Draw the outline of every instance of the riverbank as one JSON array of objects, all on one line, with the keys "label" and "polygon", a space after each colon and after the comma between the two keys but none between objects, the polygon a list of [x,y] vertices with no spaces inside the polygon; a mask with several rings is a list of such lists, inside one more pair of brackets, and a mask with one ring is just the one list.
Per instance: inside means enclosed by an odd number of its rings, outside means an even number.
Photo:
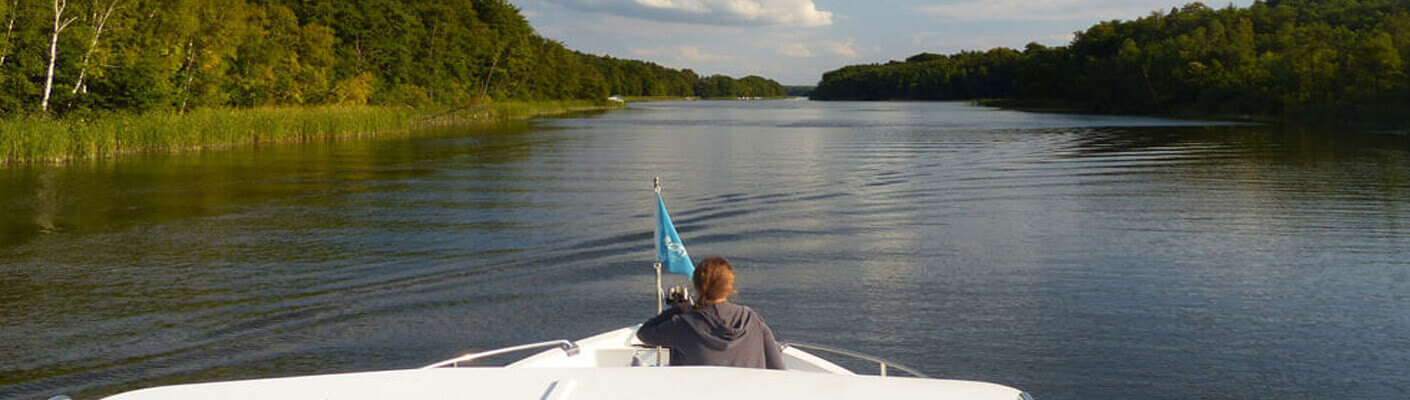
[{"label": "riverbank", "polygon": [[618,96],[622,101],[627,103],[642,102],[653,102],[676,101],[696,100],[696,97],[678,96]]},{"label": "riverbank", "polygon": [[1074,114],[1144,116],[1188,120],[1217,121],[1307,127],[1327,129],[1347,129],[1404,132],[1410,131],[1410,120],[1402,110],[1410,108],[1410,104],[1388,103],[1375,103],[1332,109],[1308,109],[1279,116],[1267,115],[1220,113],[1195,110],[1170,110],[1158,113],[1117,113],[1093,110],[1086,106],[1070,101],[1046,99],[977,99],[967,101],[977,105],[1017,111]]},{"label": "riverbank", "polygon": [[1264,116],[1186,112],[1175,112],[1146,114],[1116,113],[1093,111],[1073,102],[1068,101],[1047,99],[1039,100],[999,98],[1001,99],[977,99],[968,101],[977,105],[1017,111],[1068,114],[1118,115],[1144,116],[1190,120],[1220,121],[1267,124],[1277,124],[1284,121],[1278,119]]},{"label": "riverbank", "polygon": [[621,98],[625,103],[648,102],[681,101],[704,100],[718,101],[719,100],[779,100],[796,98],[796,96],[775,96],[747,98],[724,96],[726,97],[692,97],[670,96],[622,96]]},{"label": "riverbank", "polygon": [[173,112],[156,112],[137,114],[112,114],[90,119],[22,119],[0,120],[0,164],[6,165],[41,162],[61,163],[75,160],[105,158],[135,153],[189,151],[276,142],[323,140],[333,138],[400,133],[423,126],[445,125],[525,119],[576,112],[620,108],[620,103],[582,101],[514,101],[453,108],[421,108],[378,106],[340,106],[202,109],[180,114]]}]

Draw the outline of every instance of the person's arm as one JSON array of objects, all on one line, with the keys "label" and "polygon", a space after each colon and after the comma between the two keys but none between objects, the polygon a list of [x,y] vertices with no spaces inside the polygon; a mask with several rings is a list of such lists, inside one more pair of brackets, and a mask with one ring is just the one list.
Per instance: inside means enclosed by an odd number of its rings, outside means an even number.
[{"label": "person's arm", "polygon": [[786,368],[780,347],[771,329],[765,324],[760,324],[763,325],[764,341],[764,350],[766,369],[773,369],[782,370]]},{"label": "person's arm", "polygon": [[669,307],[660,314],[644,322],[636,334],[637,338],[647,345],[669,347],[676,343],[680,328],[684,327],[684,321],[680,320],[681,309],[676,307]]}]

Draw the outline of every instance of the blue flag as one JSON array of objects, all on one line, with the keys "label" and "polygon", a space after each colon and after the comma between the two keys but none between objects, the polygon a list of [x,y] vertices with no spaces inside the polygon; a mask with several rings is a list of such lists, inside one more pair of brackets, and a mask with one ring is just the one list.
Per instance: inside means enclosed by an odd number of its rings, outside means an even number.
[{"label": "blue flag", "polygon": [[667,272],[689,276],[693,276],[694,267],[684,246],[669,216],[661,196],[657,194],[658,205],[656,213],[655,238],[658,262],[662,264]]}]

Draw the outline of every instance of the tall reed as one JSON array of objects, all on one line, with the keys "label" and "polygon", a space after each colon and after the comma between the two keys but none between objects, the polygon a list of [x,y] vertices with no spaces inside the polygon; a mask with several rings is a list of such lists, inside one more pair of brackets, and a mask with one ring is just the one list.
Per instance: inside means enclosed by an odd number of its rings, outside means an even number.
[{"label": "tall reed", "polygon": [[604,108],[602,103],[587,101],[507,101],[439,111],[401,107],[373,106],[335,106],[201,109],[182,114],[168,111],[137,114],[110,114],[90,119],[48,119],[26,118],[0,120],[0,163],[51,162],[110,157],[128,153],[186,151],[267,142],[316,140],[328,138],[404,131],[429,123],[452,123],[530,118],[557,113]]}]

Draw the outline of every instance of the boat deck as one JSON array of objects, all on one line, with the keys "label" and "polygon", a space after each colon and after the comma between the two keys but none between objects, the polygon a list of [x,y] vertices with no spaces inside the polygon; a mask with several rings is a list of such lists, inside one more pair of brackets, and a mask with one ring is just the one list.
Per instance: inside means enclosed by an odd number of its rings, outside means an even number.
[{"label": "boat deck", "polygon": [[[796,347],[786,347],[783,352],[787,370],[771,370],[719,367],[659,367],[669,361],[669,354],[635,340],[635,327],[627,327],[576,341],[560,340],[470,354],[415,369],[179,385],[136,390],[107,398],[113,400],[222,399],[341,399],[352,400],[389,399],[687,399],[737,400],[793,398],[837,399],[920,398],[980,400],[1024,400],[1028,395],[1007,386],[982,382],[920,378],[859,375]],[[460,367],[483,357],[548,348],[504,367]]]}]

